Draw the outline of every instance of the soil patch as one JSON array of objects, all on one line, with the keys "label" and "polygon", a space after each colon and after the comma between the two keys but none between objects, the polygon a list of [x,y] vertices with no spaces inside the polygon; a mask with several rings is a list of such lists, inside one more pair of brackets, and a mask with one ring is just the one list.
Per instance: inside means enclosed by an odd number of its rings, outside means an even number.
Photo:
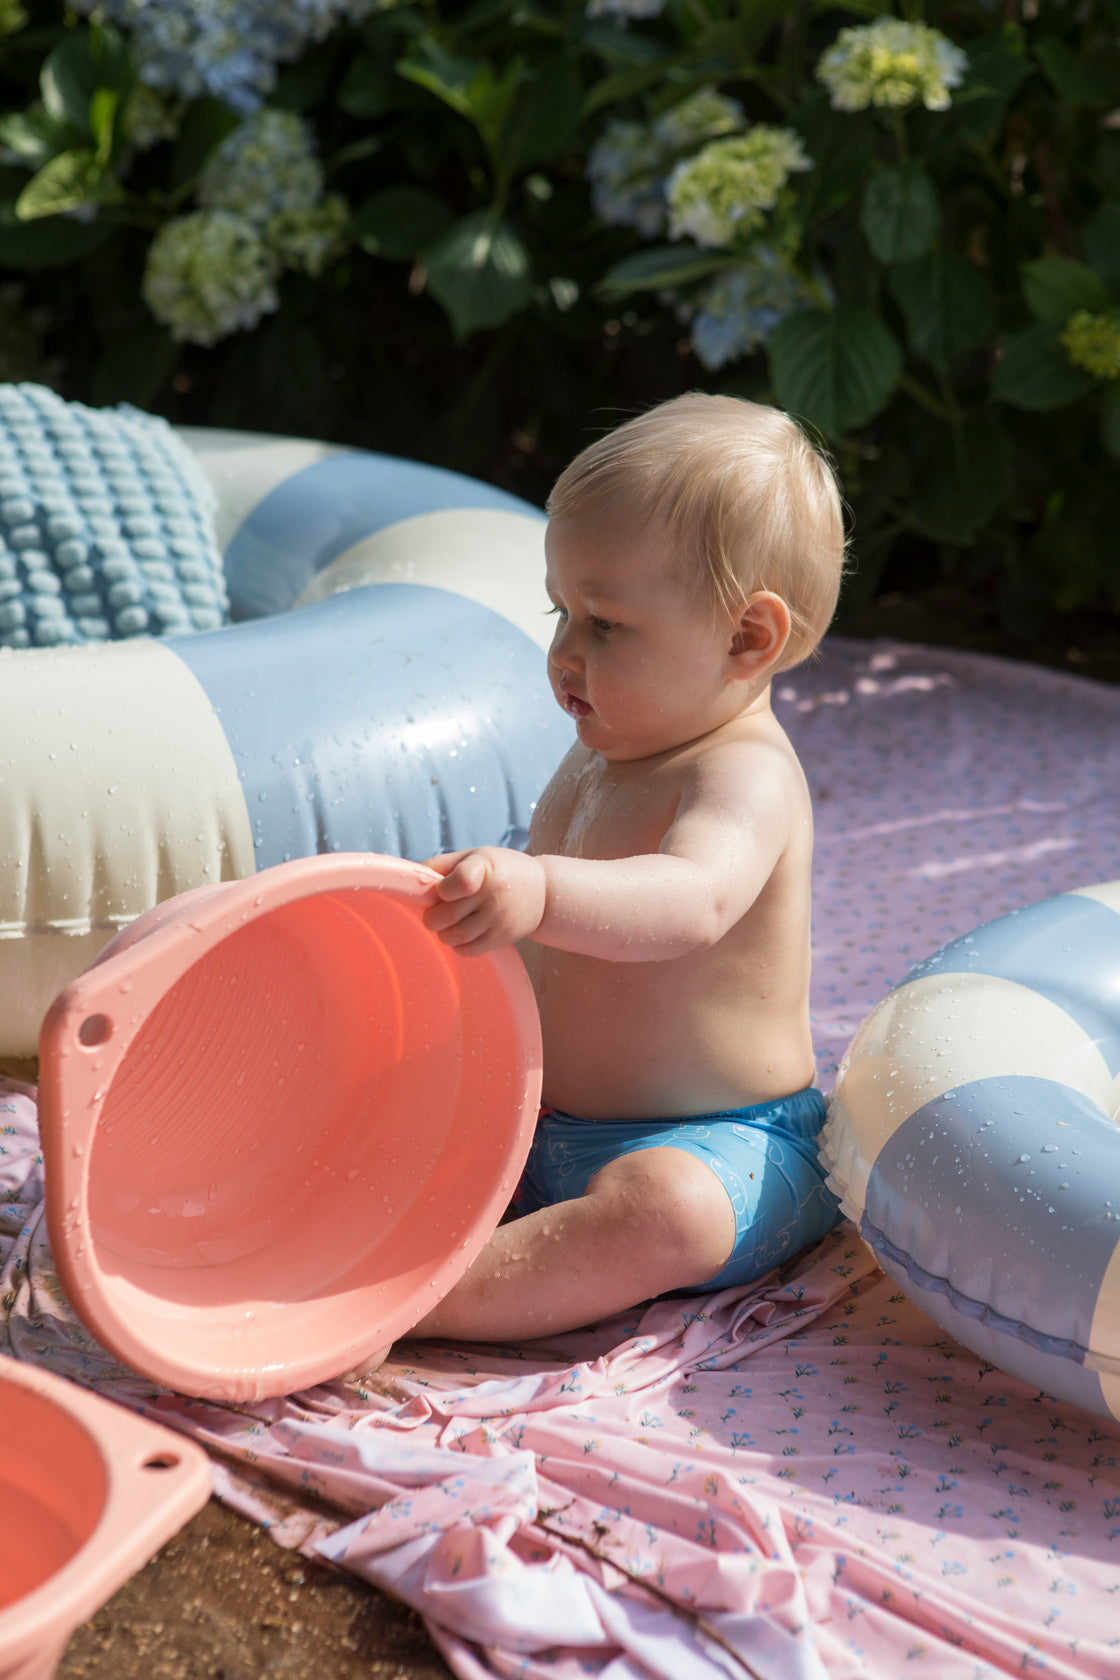
[{"label": "soil patch", "polygon": [[72,1636],[57,1672],[57,1680],[302,1680],[362,1680],[403,1676],[410,1680],[449,1680],[450,1672],[414,1612],[354,1578],[280,1548],[260,1529],[213,1500],[97,1613]]}]

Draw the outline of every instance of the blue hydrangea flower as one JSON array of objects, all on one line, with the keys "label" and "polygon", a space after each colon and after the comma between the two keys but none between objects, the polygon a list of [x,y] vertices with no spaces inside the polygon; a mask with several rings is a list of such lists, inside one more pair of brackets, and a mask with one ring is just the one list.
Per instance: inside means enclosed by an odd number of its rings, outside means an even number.
[{"label": "blue hydrangea flower", "polygon": [[713,371],[763,345],[782,319],[793,312],[820,301],[803,277],[794,271],[772,248],[763,246],[755,248],[749,262],[724,273],[705,288],[691,326],[691,344],[703,367]]},{"label": "blue hydrangea flower", "polygon": [[264,108],[243,121],[209,156],[200,178],[196,197],[204,209],[226,210],[260,224],[283,212],[311,209],[321,198],[324,174],[313,148],[312,136],[306,122],[295,113]]},{"label": "blue hydrangea flower", "polygon": [[655,237],[662,229],[665,219],[663,180],[666,151],[650,127],[640,123],[616,120],[609,123],[604,133],[592,147],[588,156],[587,177],[591,183],[593,208],[600,219],[611,225],[631,227],[647,238]]},{"label": "blue hydrangea flower", "polygon": [[275,65],[296,58],[308,42],[321,39],[341,21],[361,19],[377,6],[379,0],[73,0],[77,9],[88,14],[95,10],[129,34],[138,73],[145,83],[188,99],[211,94],[237,111],[252,111],[275,84]]},{"label": "blue hydrangea flower", "polygon": [[744,109],[740,102],[709,86],[698,90],[662,113],[652,124],[653,132],[667,149],[675,151],[691,145],[695,146],[724,135],[744,130],[747,126]]}]

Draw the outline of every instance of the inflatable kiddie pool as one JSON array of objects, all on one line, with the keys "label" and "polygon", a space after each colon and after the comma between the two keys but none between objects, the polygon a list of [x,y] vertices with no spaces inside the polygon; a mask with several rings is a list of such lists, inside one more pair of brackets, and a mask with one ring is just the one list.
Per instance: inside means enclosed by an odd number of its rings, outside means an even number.
[{"label": "inflatable kiddie pool", "polygon": [[[32,1055],[47,1005],[135,917],[176,894],[312,854],[365,851],[420,860],[442,849],[501,841],[527,828],[534,802],[573,737],[551,695],[542,651],[550,640],[543,577],[543,514],[516,498],[459,474],[409,461],[305,441],[195,429],[181,433],[217,494],[217,527],[235,622],[202,633],[0,652],[0,1054]],[[35,437],[24,453],[27,474],[68,447]]]},{"label": "inflatable kiddie pool", "polygon": [[821,1147],[831,1184],[885,1271],[934,1321],[986,1360],[1046,1392],[1112,1418],[1120,1415],[1120,892],[1120,882],[1073,891],[986,924],[920,963],[863,1022],[841,1066]]}]

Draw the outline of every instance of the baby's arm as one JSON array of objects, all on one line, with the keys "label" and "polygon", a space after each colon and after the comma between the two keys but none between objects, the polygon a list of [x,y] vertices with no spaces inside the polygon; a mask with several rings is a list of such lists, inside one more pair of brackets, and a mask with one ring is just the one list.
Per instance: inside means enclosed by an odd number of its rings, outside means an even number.
[{"label": "baby's arm", "polygon": [[424,922],[446,942],[474,956],[529,937],[545,945],[611,961],[663,961],[711,946],[733,927],[756,900],[787,844],[794,808],[793,767],[781,752],[767,744],[736,743],[712,749],[690,767],[675,816],[656,853],[610,860],[528,855],[492,847],[448,854],[429,860],[444,877],[437,890],[440,902],[426,913]]}]

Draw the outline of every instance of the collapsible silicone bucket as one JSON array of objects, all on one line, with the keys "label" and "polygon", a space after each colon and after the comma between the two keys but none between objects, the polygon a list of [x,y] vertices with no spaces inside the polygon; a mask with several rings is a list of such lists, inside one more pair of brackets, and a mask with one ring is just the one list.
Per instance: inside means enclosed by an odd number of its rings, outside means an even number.
[{"label": "collapsible silicone bucket", "polygon": [[69,1635],[207,1501],[212,1487],[208,1462],[201,1448],[164,1428],[37,1369],[0,1356],[0,1654],[0,1680],[50,1680]]},{"label": "collapsible silicone bucket", "polygon": [[424,866],[366,854],[340,854],[283,863],[248,879],[193,890],[148,911],[107,946],[98,962],[57,997],[42,1028],[40,1101],[50,1237],[61,1280],[86,1325],[118,1358],[153,1380],[192,1396],[243,1400],[288,1393],[341,1374],[408,1330],[456,1282],[498,1223],[528,1153],[540,1096],[541,1046],[535,998],[515,951],[468,959],[442,944],[421,922],[436,876]]}]

